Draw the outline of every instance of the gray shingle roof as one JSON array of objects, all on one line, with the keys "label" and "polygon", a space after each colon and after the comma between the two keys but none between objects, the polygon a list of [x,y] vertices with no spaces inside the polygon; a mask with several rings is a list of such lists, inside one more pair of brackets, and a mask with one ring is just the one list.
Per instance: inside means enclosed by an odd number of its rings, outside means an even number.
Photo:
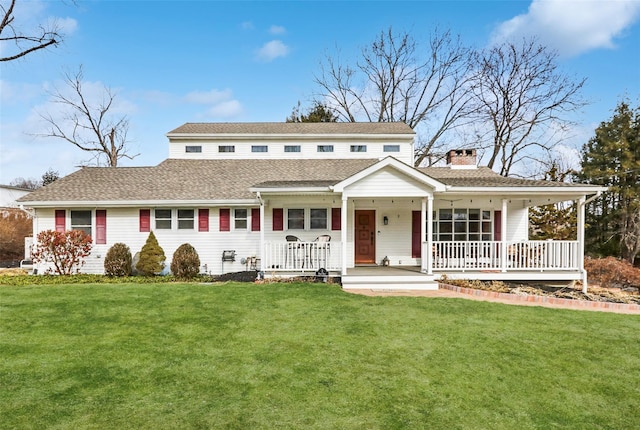
[{"label": "gray shingle roof", "polygon": [[507,177],[502,176],[487,167],[479,167],[475,169],[452,169],[448,167],[424,167],[418,169],[429,176],[447,185],[461,187],[575,187],[576,184],[539,180],[535,180]]},{"label": "gray shingle roof", "polygon": [[401,122],[385,123],[370,123],[366,122],[356,123],[346,122],[324,123],[274,123],[186,123],[167,134],[270,134],[276,135],[281,134],[370,134],[416,134],[406,123]]},{"label": "gray shingle roof", "polygon": [[[327,187],[344,180],[378,162],[376,159],[313,159],[203,160],[169,159],[154,167],[84,168],[49,185],[20,198],[18,202],[105,202],[235,200],[254,199],[255,195],[250,191],[250,187],[273,188]],[[448,186],[461,187],[571,187],[576,185],[555,182],[502,177],[488,168],[468,169],[451,169],[447,167],[431,167],[416,169]]]},{"label": "gray shingle roof", "polygon": [[49,185],[33,192],[20,200],[25,201],[41,202],[50,201],[127,201],[150,200],[227,200],[252,199],[256,196],[249,191],[250,187],[261,183],[286,180],[295,183],[307,181],[320,181],[328,185],[337,183],[377,162],[373,159],[319,160],[292,160],[288,159],[272,160],[195,160],[169,159],[154,167],[84,168]]}]

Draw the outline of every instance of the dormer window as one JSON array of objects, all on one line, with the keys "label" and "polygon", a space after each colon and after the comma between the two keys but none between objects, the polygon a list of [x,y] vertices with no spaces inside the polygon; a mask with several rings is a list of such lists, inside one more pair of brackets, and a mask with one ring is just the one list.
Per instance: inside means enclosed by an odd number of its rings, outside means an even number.
[{"label": "dormer window", "polygon": [[185,152],[188,153],[201,153],[202,151],[202,146],[191,146],[187,145],[185,148]]},{"label": "dormer window", "polygon": [[284,148],[284,152],[287,153],[297,153],[301,152],[301,146],[299,145],[285,145]]},{"label": "dormer window", "polygon": [[222,146],[218,146],[218,149],[219,153],[231,153],[235,152],[235,146],[231,145],[220,145]]},{"label": "dormer window", "polygon": [[334,146],[332,145],[318,145],[317,148],[317,152],[334,152]]},{"label": "dormer window", "polygon": [[351,145],[350,148],[350,152],[367,152],[367,146],[365,145]]},{"label": "dormer window", "polygon": [[254,153],[264,153],[268,152],[268,146],[266,145],[252,145],[251,150]]}]

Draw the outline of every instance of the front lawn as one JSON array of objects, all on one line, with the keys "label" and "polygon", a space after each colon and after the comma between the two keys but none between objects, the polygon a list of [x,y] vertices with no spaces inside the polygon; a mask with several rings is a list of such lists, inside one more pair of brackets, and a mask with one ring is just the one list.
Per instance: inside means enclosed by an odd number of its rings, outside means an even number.
[{"label": "front lawn", "polygon": [[367,297],[345,293],[336,286],[323,284],[229,284],[219,285],[189,284],[137,284],[32,286],[20,287],[0,286],[0,428],[98,429],[257,428],[378,429],[415,428],[446,429],[639,428],[640,384],[640,316],[516,306],[459,299],[396,297]]}]

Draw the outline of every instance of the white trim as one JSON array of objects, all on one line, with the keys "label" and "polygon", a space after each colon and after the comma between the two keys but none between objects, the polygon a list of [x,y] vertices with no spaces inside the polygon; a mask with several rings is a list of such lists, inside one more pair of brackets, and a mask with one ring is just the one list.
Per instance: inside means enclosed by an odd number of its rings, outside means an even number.
[{"label": "white trim", "polygon": [[392,167],[417,181],[418,181],[432,188],[436,192],[441,192],[445,191],[445,185],[442,183],[422,172],[402,162],[391,156],[389,156],[344,180],[332,187],[335,192],[344,192],[345,188],[388,166]]},{"label": "white trim", "polygon": [[371,141],[375,140],[386,141],[405,140],[409,143],[412,143],[416,133],[375,134],[355,133],[330,134],[322,133],[305,134],[299,133],[168,133],[165,135],[170,141],[187,140],[228,141],[233,141],[244,140],[253,142],[258,141],[301,141],[312,140],[335,141],[354,140],[354,137],[361,141]]},{"label": "white trim", "polygon": [[33,208],[60,208],[64,207],[81,208],[85,207],[90,208],[97,207],[101,208],[118,207],[131,207],[136,208],[141,207],[145,208],[150,207],[168,208],[205,207],[227,207],[231,206],[244,207],[258,207],[261,203],[256,199],[244,199],[240,200],[150,200],[128,201],[52,201],[20,202],[25,206]]},{"label": "white trim", "polygon": [[494,187],[489,186],[485,187],[461,187],[448,185],[446,188],[446,194],[465,193],[502,194],[507,193],[520,194],[526,196],[532,193],[541,193],[550,194],[567,195],[568,198],[580,194],[593,194],[605,191],[609,188],[604,187],[588,186],[583,187],[579,186],[545,187],[510,187],[508,186]]}]

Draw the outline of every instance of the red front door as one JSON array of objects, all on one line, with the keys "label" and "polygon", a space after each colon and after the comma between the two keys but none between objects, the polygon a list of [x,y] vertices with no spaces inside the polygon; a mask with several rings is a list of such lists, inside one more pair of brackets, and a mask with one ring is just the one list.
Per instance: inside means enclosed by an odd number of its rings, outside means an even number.
[{"label": "red front door", "polygon": [[355,264],[375,264],[375,210],[355,210]]}]

